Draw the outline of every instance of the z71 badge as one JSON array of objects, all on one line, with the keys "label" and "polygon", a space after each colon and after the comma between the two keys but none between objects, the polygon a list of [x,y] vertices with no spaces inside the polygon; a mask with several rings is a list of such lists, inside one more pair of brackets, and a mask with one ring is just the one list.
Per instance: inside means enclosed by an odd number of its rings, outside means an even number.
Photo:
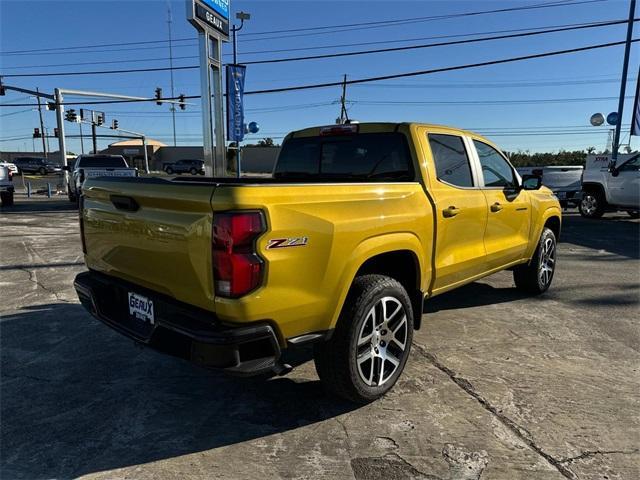
[{"label": "z71 badge", "polygon": [[272,239],[268,241],[266,249],[293,247],[306,246],[308,242],[308,237],[296,237],[294,238],[284,238]]}]

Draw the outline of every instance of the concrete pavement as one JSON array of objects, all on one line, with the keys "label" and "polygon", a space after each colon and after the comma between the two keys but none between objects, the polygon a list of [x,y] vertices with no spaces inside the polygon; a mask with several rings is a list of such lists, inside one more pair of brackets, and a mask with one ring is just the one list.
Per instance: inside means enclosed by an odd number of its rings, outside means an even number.
[{"label": "concrete pavement", "polygon": [[502,273],[426,302],[422,329],[417,334],[408,367],[394,390],[380,401],[359,408],[324,394],[311,363],[304,364],[285,377],[268,380],[228,378],[139,347],[90,317],[78,303],[72,285],[73,276],[83,270],[76,211],[65,201],[31,200],[0,211],[0,267],[1,425],[0,470],[1,478],[230,478],[433,479],[635,479],[640,477],[640,410],[639,253],[640,224],[622,215],[608,215],[601,221],[587,221],[574,214],[566,216],[559,252],[559,266],[551,290],[540,298],[528,298],[515,291],[510,273]]}]

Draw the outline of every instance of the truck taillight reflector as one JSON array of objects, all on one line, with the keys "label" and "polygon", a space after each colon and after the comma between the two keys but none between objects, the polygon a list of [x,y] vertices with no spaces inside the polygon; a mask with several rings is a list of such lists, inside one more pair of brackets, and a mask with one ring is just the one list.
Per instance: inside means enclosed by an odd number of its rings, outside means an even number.
[{"label": "truck taillight reflector", "polygon": [[264,267],[264,262],[258,255],[256,251],[256,239],[266,230],[264,218],[262,212],[226,212],[214,214],[212,238],[212,258],[214,282],[216,295],[233,298],[247,294],[259,286],[262,282]]}]

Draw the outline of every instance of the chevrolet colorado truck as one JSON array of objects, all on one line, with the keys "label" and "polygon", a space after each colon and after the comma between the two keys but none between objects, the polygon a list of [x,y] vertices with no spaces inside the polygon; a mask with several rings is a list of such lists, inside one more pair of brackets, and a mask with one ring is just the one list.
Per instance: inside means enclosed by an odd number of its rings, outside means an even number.
[{"label": "chevrolet colorado truck", "polygon": [[536,295],[550,288],[556,265],[556,243],[561,227],[561,210],[557,199],[534,175],[521,178],[496,145],[471,132],[439,126],[408,123],[364,123],[310,128],[290,133],[285,140],[271,178],[104,178],[87,180],[80,202],[80,226],[85,261],[89,270],[76,276],[75,285],[81,303],[99,320],[138,342],[205,366],[237,374],[286,373],[291,367],[282,360],[295,348],[312,343],[317,373],[329,390],[356,403],[375,400],[393,387],[408,359],[414,330],[420,328],[424,300],[499,271],[512,269],[516,287]]}]

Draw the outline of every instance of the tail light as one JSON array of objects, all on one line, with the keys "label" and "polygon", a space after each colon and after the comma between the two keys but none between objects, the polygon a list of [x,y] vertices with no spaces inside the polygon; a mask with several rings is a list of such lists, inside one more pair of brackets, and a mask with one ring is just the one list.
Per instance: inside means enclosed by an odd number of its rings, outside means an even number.
[{"label": "tail light", "polygon": [[250,292],[259,286],[262,282],[264,270],[264,262],[258,255],[256,251],[256,240],[266,229],[263,212],[226,212],[214,214],[212,238],[212,258],[215,293],[220,296],[232,298],[237,298]]},{"label": "tail light", "polygon": [[84,204],[84,194],[79,197],[78,209],[79,211],[79,220],[80,232],[82,248],[83,253],[86,254],[87,252],[85,239],[84,224],[83,216]]}]

